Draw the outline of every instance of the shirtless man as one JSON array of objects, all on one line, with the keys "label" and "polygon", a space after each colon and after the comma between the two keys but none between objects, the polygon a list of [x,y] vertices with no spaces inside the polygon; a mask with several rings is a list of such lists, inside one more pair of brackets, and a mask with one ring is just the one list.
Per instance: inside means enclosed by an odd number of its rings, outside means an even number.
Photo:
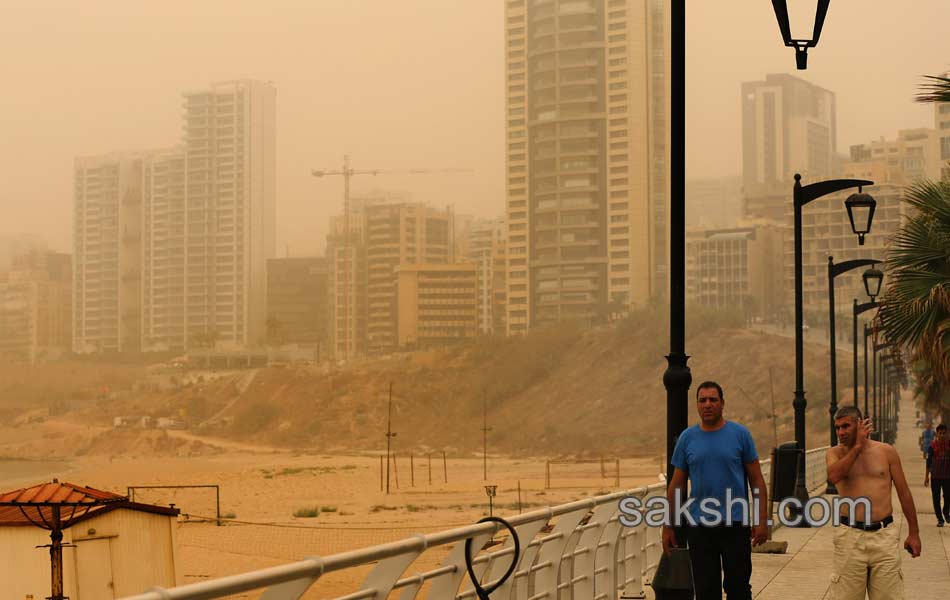
[{"label": "shirtless man", "polygon": [[893,524],[891,493],[891,484],[895,486],[909,532],[902,546],[914,557],[920,556],[921,547],[915,506],[897,453],[893,446],[868,439],[873,427],[869,419],[862,419],[860,410],[853,406],[844,406],[835,414],[835,425],[839,444],[829,449],[826,456],[828,481],[835,484],[841,497],[856,500],[863,497],[870,501],[871,515],[865,515],[865,503],[855,504],[855,515],[841,514],[841,526],[834,530],[834,566],[830,597],[834,600],[865,599],[865,590],[871,600],[898,600],[904,598],[899,537],[899,527]]}]

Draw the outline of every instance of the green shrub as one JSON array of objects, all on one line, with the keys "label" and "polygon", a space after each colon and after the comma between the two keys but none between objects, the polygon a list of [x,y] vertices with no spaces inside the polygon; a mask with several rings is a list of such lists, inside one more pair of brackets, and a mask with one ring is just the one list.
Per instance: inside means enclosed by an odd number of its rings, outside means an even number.
[{"label": "green shrub", "polygon": [[300,508],[294,510],[293,516],[299,518],[314,518],[319,516],[320,512],[320,508],[315,506],[310,507],[306,507]]}]

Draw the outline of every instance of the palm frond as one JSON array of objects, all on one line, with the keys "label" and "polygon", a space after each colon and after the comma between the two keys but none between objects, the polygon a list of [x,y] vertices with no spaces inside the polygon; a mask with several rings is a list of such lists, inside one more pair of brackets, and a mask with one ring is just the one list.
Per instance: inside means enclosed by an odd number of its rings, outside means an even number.
[{"label": "palm frond", "polygon": [[938,76],[925,75],[923,79],[928,80],[919,86],[922,92],[916,95],[917,102],[950,102],[950,78]]}]

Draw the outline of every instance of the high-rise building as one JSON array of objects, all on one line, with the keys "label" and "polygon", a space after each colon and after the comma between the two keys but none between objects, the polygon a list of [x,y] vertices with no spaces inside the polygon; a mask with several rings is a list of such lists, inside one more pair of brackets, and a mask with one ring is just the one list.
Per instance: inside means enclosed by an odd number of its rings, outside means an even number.
[{"label": "high-rise building", "polygon": [[253,346],[262,342],[265,334],[266,260],[275,256],[275,142],[276,138],[275,115],[276,90],[271,84],[252,80],[239,80],[212,84],[211,88],[184,93],[184,120],[187,188],[185,305],[186,309],[186,332],[189,337],[204,331],[226,346]]},{"label": "high-rise building", "polygon": [[75,209],[74,216],[73,350],[78,353],[105,352],[135,352],[141,350],[141,334],[142,194],[145,153],[116,153],[100,156],[80,158],[75,161],[74,180]]},{"label": "high-rise building", "polygon": [[[331,219],[331,233],[328,237],[327,249],[330,271],[329,308],[331,316],[332,348],[337,358],[352,357],[366,353],[377,354],[391,351],[397,347],[396,321],[395,268],[402,265],[448,263],[454,249],[451,241],[453,214],[451,210],[438,210],[421,203],[396,201],[407,196],[378,194],[352,203],[349,219],[350,237],[345,239],[343,219],[337,216]],[[350,282],[347,290],[344,281]]]},{"label": "high-rise building", "polygon": [[[186,198],[186,153],[179,147],[152,153],[144,166],[143,209],[142,332],[143,350],[180,350],[188,348],[191,335],[187,326],[185,291],[189,281],[188,268],[188,248],[186,230],[189,217]],[[193,274],[191,281],[197,282],[199,276]]]},{"label": "high-rise building", "polygon": [[467,258],[477,265],[478,315],[478,332],[485,334],[505,334],[506,278],[507,274],[506,253],[507,238],[504,218],[484,220],[473,223],[469,234]]},{"label": "high-rise building", "polygon": [[513,334],[563,320],[594,322],[606,319],[608,303],[642,304],[654,296],[665,294],[667,283],[667,236],[669,117],[669,14],[664,2],[648,0],[515,0],[506,2],[507,218],[508,233],[507,331]]},{"label": "high-rise building", "polygon": [[180,147],[136,153],[123,153],[76,159],[75,309],[74,346],[77,352],[175,350],[210,343],[230,348],[259,345],[265,337],[266,260],[275,254],[275,89],[271,84],[249,80],[214,83],[209,89],[184,93],[183,112],[184,145]]},{"label": "high-rise building", "polygon": [[322,257],[269,258],[267,265],[267,332],[268,344],[294,344],[317,348],[325,348],[328,340],[328,273],[327,260]]},{"label": "high-rise building", "polygon": [[10,270],[0,275],[0,356],[5,360],[19,360],[31,362],[57,357],[71,350],[72,306],[72,261],[70,255],[40,250],[33,250],[13,258]]},{"label": "high-rise building", "polygon": [[780,222],[784,216],[785,206],[784,198],[792,186],[794,173],[800,173],[807,182],[834,176],[836,156],[836,109],[834,93],[791,75],[783,74],[769,74],[764,81],[746,82],[741,85],[743,130],[743,174],[744,218],[766,218]]}]

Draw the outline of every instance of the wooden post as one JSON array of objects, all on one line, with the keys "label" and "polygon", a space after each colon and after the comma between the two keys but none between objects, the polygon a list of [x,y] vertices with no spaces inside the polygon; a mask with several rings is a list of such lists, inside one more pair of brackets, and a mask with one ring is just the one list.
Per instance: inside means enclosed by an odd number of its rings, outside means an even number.
[{"label": "wooden post", "polygon": [[414,455],[410,453],[410,481],[411,487],[414,487]]},{"label": "wooden post", "polygon": [[616,484],[617,489],[618,487],[619,489],[621,485],[620,480],[621,480],[620,473],[620,459],[616,457],[615,462]]},{"label": "wooden post", "polygon": [[430,486],[432,483],[432,479],[431,458],[431,454],[430,452],[427,456],[428,462],[428,482]]},{"label": "wooden post", "polygon": [[395,485],[396,489],[399,489],[398,470],[398,466],[397,455],[393,454],[393,458],[392,462],[393,466],[393,470],[395,481]]},{"label": "wooden post", "polygon": [[381,455],[379,456],[380,462],[380,491],[383,492],[384,490],[384,475],[383,456]]},{"label": "wooden post", "polygon": [[447,483],[447,471],[446,456],[445,451],[442,451],[443,465],[443,470],[444,482]]},{"label": "wooden post", "polygon": [[550,487],[550,461],[546,461],[545,485],[545,489],[549,489]]},{"label": "wooden post", "polygon": [[51,569],[51,593],[50,600],[63,600],[63,577],[62,544],[63,534],[61,526],[61,508],[57,505],[51,505],[52,527],[50,535],[51,541],[50,549]]},{"label": "wooden post", "polygon": [[522,511],[521,494],[521,489],[520,480],[518,480],[517,483],[518,505],[518,509],[519,515]]}]

